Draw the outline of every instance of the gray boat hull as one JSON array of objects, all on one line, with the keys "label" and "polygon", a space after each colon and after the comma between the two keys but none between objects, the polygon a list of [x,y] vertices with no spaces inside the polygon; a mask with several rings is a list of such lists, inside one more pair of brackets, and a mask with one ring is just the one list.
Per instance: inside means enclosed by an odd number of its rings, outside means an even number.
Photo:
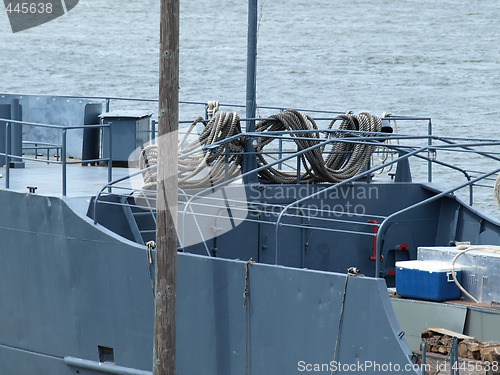
[{"label": "gray boat hull", "polygon": [[[98,225],[81,213],[88,202],[79,198],[64,199],[1,191],[0,240],[0,374],[63,374],[114,373],[141,374],[151,370],[153,343],[153,295],[145,247],[127,240]],[[346,289],[346,275],[342,274],[262,264],[249,264],[247,307],[244,307],[245,261],[231,260],[180,253],[178,259],[177,322],[177,370],[179,374],[287,374],[311,372],[319,368],[329,374],[333,365],[348,365],[341,372],[360,373],[360,366],[367,373],[385,373],[390,365],[412,374],[412,355],[397,324],[384,280],[359,276],[349,278]],[[113,348],[113,363],[99,363],[99,347]],[[338,340],[337,363],[332,363]]]}]

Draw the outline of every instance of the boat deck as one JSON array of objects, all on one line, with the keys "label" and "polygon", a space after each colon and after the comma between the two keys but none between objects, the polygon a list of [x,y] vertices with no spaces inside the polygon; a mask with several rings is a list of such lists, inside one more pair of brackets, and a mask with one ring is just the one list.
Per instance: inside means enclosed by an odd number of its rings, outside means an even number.
[{"label": "boat deck", "polygon": [[[59,197],[62,196],[62,166],[55,164],[47,164],[42,162],[26,161],[25,168],[10,168],[10,173],[9,190],[20,192],[29,192],[28,187],[36,187],[36,194]],[[97,166],[83,166],[80,164],[67,164],[67,197],[87,197],[96,195],[108,181],[108,171],[107,167]],[[119,178],[124,177],[138,170],[131,168],[120,168],[114,167],[112,170],[112,179],[115,180]],[[6,189],[6,166],[0,168],[0,190]],[[142,182],[142,177],[138,176],[126,182],[129,189],[132,185],[140,189]]]}]

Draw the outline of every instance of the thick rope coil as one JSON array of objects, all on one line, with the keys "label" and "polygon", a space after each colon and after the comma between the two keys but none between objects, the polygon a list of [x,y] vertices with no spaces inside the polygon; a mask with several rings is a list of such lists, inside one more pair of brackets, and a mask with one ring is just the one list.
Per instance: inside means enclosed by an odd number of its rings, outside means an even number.
[{"label": "thick rope coil", "polygon": [[[195,141],[188,143],[188,139],[195,128],[203,119],[199,117],[192,123],[179,143],[179,188],[199,188],[213,186],[223,182],[226,177],[230,179],[238,175],[245,147],[243,139],[238,139],[218,148],[213,152],[203,152],[201,148],[242,133],[237,113],[220,112],[211,118]],[[369,161],[376,146],[361,142],[348,143],[334,140],[330,145],[316,148],[305,152],[300,158],[301,166],[300,183],[331,182],[336,183],[359,174]],[[341,140],[352,136],[348,134],[327,134],[325,138],[320,137],[317,125],[311,117],[295,110],[286,110],[256,124],[256,132],[288,131],[295,140],[298,152],[310,148],[332,137]],[[339,129],[357,131],[368,137],[382,130],[380,117],[364,112],[357,115],[349,113],[339,116],[342,120]],[[259,172],[259,180],[264,183],[273,183],[288,184],[297,182],[296,172],[290,172],[269,167]],[[146,146],[140,155],[139,164],[141,170],[157,163],[157,145]],[[267,165],[266,156],[263,150],[265,146],[273,142],[274,138],[262,137],[257,139],[257,161],[259,167]],[[156,189],[156,171],[151,170],[143,173],[145,185],[143,189]],[[302,130],[308,130],[313,132],[296,134]],[[330,130],[333,126],[335,120],[328,125]],[[201,151],[187,155],[197,149]],[[216,108],[215,104],[211,107],[209,102],[209,108]],[[325,160],[323,154],[327,155]]]},{"label": "thick rope coil", "polygon": [[[264,120],[256,124],[256,132],[291,131],[291,137],[301,138],[295,141],[297,145],[297,150],[301,151],[317,144],[320,139],[318,133],[293,134],[297,130],[318,130],[317,126],[314,120],[310,117],[300,112],[293,110],[287,110],[269,117],[275,120]],[[292,172],[286,172],[270,167],[261,171],[259,175],[261,183],[296,183],[296,174]],[[306,171],[300,174],[300,181],[304,183],[309,183],[314,182],[314,178],[311,165],[318,157],[321,158],[321,151],[319,148],[308,152],[301,156],[301,161]],[[258,167],[268,164],[262,152],[263,148],[268,144],[272,142],[273,138],[259,138],[256,150],[260,153],[257,155]]]},{"label": "thick rope coil", "polygon": [[[237,139],[231,142],[225,147],[220,147],[213,153],[200,151],[179,160],[179,186],[185,188],[196,188],[212,186],[225,181],[226,167],[228,179],[238,175],[244,149],[244,140]],[[241,128],[239,118],[236,113],[230,113],[220,112],[208,122],[197,140],[179,151],[179,155],[181,156],[201,146],[208,146],[237,134],[241,134]],[[185,140],[195,127],[191,125],[184,138]],[[228,147],[228,161],[226,165],[226,147]]]},{"label": "thick rope coil", "polygon": [[157,172],[156,168],[152,168],[147,170],[144,169],[148,168],[157,164],[158,152],[157,145],[147,145],[141,152],[139,158],[139,168],[144,171],[142,172],[143,177],[144,181],[143,190],[156,190],[157,180]]},{"label": "thick rope coil", "polygon": [[[314,149],[305,153],[301,158],[302,165],[304,169],[300,176],[300,183],[327,182],[339,182],[360,173],[370,159],[375,147],[364,143],[333,142],[331,146]],[[311,117],[294,110],[287,110],[271,117],[278,120],[265,120],[256,125],[256,130],[261,132],[270,131],[318,130],[317,125]],[[338,116],[343,119],[338,129],[367,132],[366,136],[373,136],[373,133],[381,131],[381,121],[378,116],[363,112],[358,115],[346,114]],[[260,172],[260,181],[266,183],[293,183],[297,180],[295,172],[284,172],[271,167]],[[298,151],[309,148],[324,140],[317,132],[304,133],[290,136],[299,138],[296,142]],[[257,151],[262,151],[263,147],[273,140],[269,139],[259,139]],[[259,167],[268,164],[261,153],[258,157]],[[339,139],[346,138],[346,134],[338,134],[334,136]],[[332,128],[336,120],[332,120],[328,128]],[[325,152],[328,156],[326,160],[322,157]]]},{"label": "thick rope coil", "polygon": [[[213,186],[224,181],[227,169],[228,179],[238,175],[244,149],[244,140],[236,140],[228,144],[228,162],[226,166],[226,147],[220,147],[214,152],[203,152],[201,148],[241,133],[240,119],[236,113],[220,112],[208,122],[200,135],[193,141],[182,147],[187,141],[193,131],[203,118],[198,118],[191,124],[186,133],[179,143],[179,156],[185,155],[197,149],[201,151],[180,158],[178,167],[179,187],[184,188],[199,188]],[[149,145],[140,153],[139,162],[139,167],[143,169],[156,164],[158,152],[157,145]],[[152,169],[143,172],[144,184],[143,189],[155,190],[156,186],[157,175],[156,170]]]}]

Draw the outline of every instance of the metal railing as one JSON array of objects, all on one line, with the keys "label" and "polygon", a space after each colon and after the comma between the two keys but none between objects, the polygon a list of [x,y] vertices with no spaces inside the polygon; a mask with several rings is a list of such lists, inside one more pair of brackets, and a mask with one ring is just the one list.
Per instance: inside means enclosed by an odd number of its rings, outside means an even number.
[{"label": "metal railing", "polygon": [[[268,167],[281,166],[294,158],[300,166],[300,157],[305,153],[335,142],[360,143],[388,148],[396,157],[382,164],[370,167],[360,174],[336,184],[323,184],[324,188],[286,205],[269,204],[239,200],[227,201],[235,206],[231,209],[241,210],[246,209],[249,214],[268,212],[275,219],[271,221],[257,219],[249,215],[245,219],[238,218],[234,220],[241,222],[246,221],[275,226],[275,263],[280,264],[279,227],[294,227],[376,237],[375,274],[379,275],[381,243],[390,221],[397,216],[465,188],[469,188],[469,204],[473,203],[473,186],[481,186],[481,182],[491,180],[491,176],[499,172],[500,167],[487,172],[474,171],[474,177],[469,169],[436,159],[436,153],[451,151],[477,155],[493,161],[500,161],[500,157],[495,152],[481,151],[485,147],[500,145],[500,141],[483,139],[472,140],[455,137],[442,137],[430,135],[409,136],[397,134],[388,134],[378,135],[352,131],[326,130],[294,132],[293,138],[291,132],[248,133],[240,134],[220,141],[203,149],[204,152],[213,152],[222,147],[226,156],[238,154],[229,152],[228,144],[243,137],[252,139],[268,137],[281,143],[278,149],[270,152],[262,151],[254,154],[273,155],[273,160],[268,164],[229,179],[227,172],[225,182],[189,193],[183,191],[179,193],[183,198],[182,208],[179,212],[182,221],[189,216],[202,216],[208,214],[198,213],[195,207],[210,205],[207,201],[213,200],[213,205],[220,203],[214,198],[207,199],[204,195],[209,192],[229,185],[251,174],[257,174]],[[464,177],[465,181],[426,199],[388,215],[378,215],[374,213],[368,213],[347,218],[332,218],[333,211],[321,211],[326,217],[314,218],[315,226],[282,222],[284,217],[298,218],[307,216],[308,209],[307,202],[331,190],[363,180],[370,184],[369,176],[382,169],[411,158],[417,158],[427,163],[427,181],[433,181],[433,165],[456,171]],[[316,144],[304,150],[287,150],[283,145],[295,141],[308,132],[322,133],[329,136],[324,139],[314,140]],[[427,120],[431,131],[430,118],[398,117],[390,116],[389,120]],[[424,141],[425,145],[419,146],[405,144],[411,141]],[[100,194],[106,190],[110,193],[116,181],[105,186]],[[388,140],[400,140],[399,144],[387,144],[381,142]],[[357,229],[352,230],[346,229],[345,225],[354,225]],[[377,219],[378,224],[373,224],[368,219]],[[343,134],[344,138],[335,138],[336,134]],[[343,225],[340,230],[331,224]],[[203,241],[202,231],[199,230],[201,243]],[[196,200],[199,196],[204,198],[202,202]],[[296,168],[297,177],[300,173],[300,168]],[[210,255],[210,250],[205,246],[207,254]],[[374,232],[370,230],[375,227],[379,229]],[[358,229],[366,226],[366,231]],[[100,204],[98,195],[96,202]],[[218,215],[208,215],[214,218]],[[196,149],[192,153],[201,151]],[[320,222],[326,223],[320,226]],[[182,232],[180,238],[182,242]]]},{"label": "metal railing", "polygon": [[62,149],[62,145],[53,143],[33,141],[22,141],[22,148],[23,152],[26,150],[34,150],[34,155],[35,159],[38,159],[38,156],[43,156],[38,153],[39,150],[46,150],[46,155],[47,161],[50,161],[50,150],[55,150],[56,161],[59,161],[60,155]]},{"label": "metal railing", "polygon": [[[214,152],[222,148],[227,162],[230,156],[237,154],[229,150],[229,143],[238,140],[273,139],[266,150],[250,152],[253,156],[262,155],[269,163],[230,179],[226,162],[225,181],[221,184],[191,193],[181,192],[184,204],[180,213],[183,218],[197,215],[194,207],[203,205],[196,199],[211,190],[221,188],[247,176],[256,175],[267,168],[274,167],[296,174],[296,183],[300,183],[301,165],[301,157],[306,153],[339,142],[385,147],[393,159],[378,165],[368,166],[362,173],[336,184],[323,184],[320,192],[314,192],[291,203],[280,205],[269,205],[261,203],[255,205],[251,202],[233,201],[239,211],[245,205],[249,213],[271,211],[272,221],[259,221],[248,216],[245,221],[257,221],[262,224],[274,225],[276,246],[275,263],[279,263],[279,235],[280,227],[297,227],[297,225],[284,222],[285,217],[296,218],[305,216],[308,202],[330,190],[361,181],[370,183],[374,173],[407,160],[418,158],[427,164],[426,182],[434,182],[434,165],[460,173],[467,180],[430,198],[388,215],[367,214],[363,217],[334,219],[327,217],[315,220],[316,225],[308,226],[308,229],[335,231],[355,235],[377,236],[377,250],[380,254],[381,240],[391,219],[398,215],[465,188],[469,190],[469,205],[474,203],[474,187],[490,186],[484,181],[491,183],[493,174],[497,173],[500,169],[484,172],[461,165],[455,165],[447,160],[438,160],[436,153],[451,151],[480,156],[492,161],[500,161],[500,153],[480,150],[486,146],[498,146],[500,142],[496,140],[478,139],[473,140],[457,137],[439,137],[432,134],[432,121],[429,117],[395,116],[382,117],[382,121],[409,121],[423,123],[427,134],[422,135],[380,134],[341,130],[306,130],[291,132],[247,132],[233,136],[201,149],[204,152]],[[121,189],[116,184],[141,173],[141,171],[121,179],[112,181],[111,150],[112,137],[109,125],[64,126],[0,119],[5,125],[5,152],[0,154],[5,156],[5,184],[8,189],[10,181],[10,161],[15,160],[25,160],[42,161],[36,157],[38,149],[42,148],[55,150],[60,156],[61,160],[52,160],[48,157],[44,162],[62,165],[62,184],[63,196],[67,193],[66,165],[103,161],[108,163],[108,182],[96,196],[94,210],[94,221],[98,222],[96,207],[106,202],[101,200],[102,195],[112,193],[114,189]],[[75,161],[68,161],[66,157],[67,132],[76,129],[90,128],[96,127],[109,132],[109,158]],[[51,144],[39,142],[24,142],[24,150],[35,149],[35,158],[13,154],[10,133],[13,126],[26,126],[52,128],[61,131],[61,142]],[[115,101],[157,103],[156,99],[117,97],[93,97],[65,96],[65,98],[103,100],[108,112]],[[345,112],[306,110],[317,115],[315,122],[341,120],[337,115]],[[362,230],[336,229],[333,224],[359,226],[369,228],[366,232]],[[298,150],[294,142],[301,139],[315,143],[307,149]],[[202,106],[206,123],[208,105],[204,102],[181,102],[179,104]],[[377,234],[371,233],[369,229],[374,227],[365,221],[375,217],[379,223],[375,225],[378,229]],[[220,107],[243,109],[244,105],[221,103]],[[276,110],[283,111],[287,107],[258,106],[263,110]],[[156,121],[152,120],[151,130],[151,140],[156,136]],[[241,122],[260,121],[264,118],[241,118]],[[316,138],[306,137],[310,133],[315,133],[325,138]],[[382,143],[389,140],[398,141],[398,144]],[[131,189],[127,194],[140,191],[140,189]],[[320,212],[327,216],[333,212]],[[148,195],[148,204],[153,202]],[[200,152],[199,148],[191,153]],[[319,224],[322,219],[325,226]],[[410,144],[418,141],[419,145]],[[379,260],[376,265],[378,271]]]},{"label": "metal railing", "polygon": [[[108,181],[112,181],[112,165],[111,160],[112,134],[111,129],[109,124],[84,125],[74,126],[63,126],[59,125],[38,123],[0,118],[0,122],[5,122],[5,152],[0,152],[0,155],[5,156],[5,188],[10,189],[10,177],[11,161],[15,160],[20,161],[24,160],[28,161],[41,162],[61,165],[61,173],[62,195],[67,196],[67,164],[76,164],[100,162],[107,162],[108,168]],[[60,156],[61,160],[50,160],[49,156],[46,160],[41,160],[36,157],[30,157],[22,154],[12,154],[12,127],[24,127],[29,127],[51,129],[57,130],[61,132],[61,146],[45,144],[42,148],[53,148],[60,149]],[[108,131],[109,151],[110,158],[85,159],[77,161],[71,161],[67,160],[67,135],[68,131],[83,129],[90,129],[95,128]],[[42,142],[34,142],[36,146]]]}]

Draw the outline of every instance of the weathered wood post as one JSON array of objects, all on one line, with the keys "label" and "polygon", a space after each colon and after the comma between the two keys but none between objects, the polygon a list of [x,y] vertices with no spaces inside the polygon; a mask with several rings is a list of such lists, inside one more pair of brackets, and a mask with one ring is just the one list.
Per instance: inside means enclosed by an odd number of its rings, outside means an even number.
[{"label": "weathered wood post", "polygon": [[159,61],[159,105],[158,144],[157,215],[156,242],[156,270],[154,336],[153,375],[175,375],[176,317],[177,240],[176,225],[177,221],[178,153],[177,149],[178,135],[179,58],[179,0],[161,0],[160,48]]}]

